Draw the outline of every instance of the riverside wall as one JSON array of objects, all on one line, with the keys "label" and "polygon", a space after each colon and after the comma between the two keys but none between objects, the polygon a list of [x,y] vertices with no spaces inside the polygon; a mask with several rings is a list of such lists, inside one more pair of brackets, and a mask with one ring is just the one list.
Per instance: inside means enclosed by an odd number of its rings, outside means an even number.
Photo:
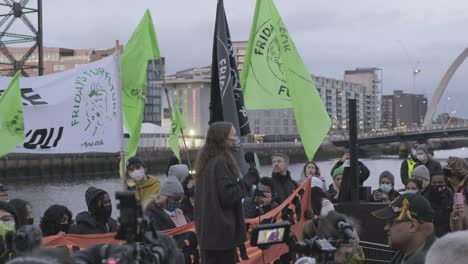
[{"label": "riverside wall", "polygon": [[[119,177],[119,155],[115,153],[105,154],[99,153],[88,153],[86,154],[66,154],[44,155],[20,154],[10,154],[0,158],[0,183],[33,181],[38,180],[71,180],[88,179],[104,177]],[[271,143],[259,144],[249,143],[244,145],[246,151],[252,151],[256,152],[262,164],[269,164],[271,155],[277,152],[284,152],[290,156],[291,163],[299,163],[306,162],[306,157],[302,145],[298,143]],[[148,165],[150,173],[160,173],[165,172],[170,157],[172,153],[170,149],[164,148],[146,148],[139,151],[138,155],[142,157]],[[399,155],[404,157],[408,152],[412,142],[402,143],[397,143],[363,146],[359,148],[360,158],[380,155]],[[435,150],[459,148],[468,146],[468,138],[458,138],[456,139],[435,139],[428,142]],[[344,149],[328,143],[323,143],[316,155],[315,160],[326,160],[341,157]],[[199,149],[189,149],[189,156],[193,165]],[[187,161],[187,156],[182,152],[182,159]]]}]

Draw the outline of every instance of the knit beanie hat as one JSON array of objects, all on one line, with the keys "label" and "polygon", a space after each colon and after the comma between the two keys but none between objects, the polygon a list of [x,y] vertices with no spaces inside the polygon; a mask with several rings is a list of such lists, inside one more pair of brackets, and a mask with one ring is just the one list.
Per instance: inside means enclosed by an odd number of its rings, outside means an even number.
[{"label": "knit beanie hat", "polygon": [[335,177],[339,175],[343,175],[344,171],[344,167],[343,165],[337,168],[333,171],[332,178],[335,179]]},{"label": "knit beanie hat", "polygon": [[177,164],[171,166],[168,171],[168,176],[174,176],[178,179],[180,183],[184,182],[185,178],[189,175],[189,170],[187,165],[183,164]]},{"label": "knit beanie hat", "polygon": [[385,177],[389,178],[391,182],[392,186],[394,186],[394,176],[391,172],[387,171],[385,171],[381,173],[379,177],[379,184],[381,180],[381,179]]},{"label": "knit beanie hat", "polygon": [[416,151],[421,150],[427,155],[429,155],[429,152],[426,144],[421,144],[417,146]]},{"label": "knit beanie hat", "polygon": [[430,181],[430,173],[426,166],[424,165],[420,165],[412,170],[411,174],[411,178],[420,177],[429,181]]},{"label": "knit beanie hat", "polygon": [[101,189],[96,188],[92,186],[86,190],[85,195],[86,203],[88,207],[89,210],[94,203],[94,202],[99,196],[103,194],[107,194],[107,192]]},{"label": "knit beanie hat", "polygon": [[182,186],[178,179],[174,176],[169,176],[165,182],[161,185],[160,194],[169,197],[182,197],[184,193],[183,187]]}]

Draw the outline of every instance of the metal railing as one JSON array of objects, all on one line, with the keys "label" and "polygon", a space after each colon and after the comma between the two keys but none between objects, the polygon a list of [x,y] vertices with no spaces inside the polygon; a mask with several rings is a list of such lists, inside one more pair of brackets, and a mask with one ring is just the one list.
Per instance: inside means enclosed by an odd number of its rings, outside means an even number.
[{"label": "metal railing", "polygon": [[364,241],[360,241],[359,244],[363,250],[364,251],[365,259],[365,263],[368,264],[372,264],[377,263],[375,264],[386,263],[390,263],[390,261],[396,253],[396,251],[391,248],[387,245],[369,242]]}]

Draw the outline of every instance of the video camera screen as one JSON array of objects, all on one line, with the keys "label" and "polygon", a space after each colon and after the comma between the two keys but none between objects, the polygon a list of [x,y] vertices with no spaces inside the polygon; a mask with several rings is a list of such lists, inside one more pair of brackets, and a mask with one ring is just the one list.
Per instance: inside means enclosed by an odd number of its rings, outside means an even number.
[{"label": "video camera screen", "polygon": [[276,243],[280,243],[284,241],[285,230],[284,226],[283,228],[276,228],[272,229],[260,230],[258,234],[257,243],[259,245],[272,244]]}]

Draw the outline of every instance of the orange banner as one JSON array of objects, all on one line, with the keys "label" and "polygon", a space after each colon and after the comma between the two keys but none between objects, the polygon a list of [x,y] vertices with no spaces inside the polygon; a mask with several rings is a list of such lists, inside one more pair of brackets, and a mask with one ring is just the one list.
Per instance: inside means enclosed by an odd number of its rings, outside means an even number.
[{"label": "orange banner", "polygon": [[[310,180],[306,180],[303,184],[280,205],[276,208],[258,218],[246,219],[245,221],[248,226],[247,236],[250,240],[250,236],[253,227],[258,224],[264,222],[272,223],[284,221],[289,221],[294,224],[291,226],[291,230],[296,236],[298,240],[302,240],[302,226],[306,220],[304,217],[304,211],[310,208]],[[85,235],[62,234],[45,237],[43,240],[45,247],[69,247],[67,248],[77,247],[84,249],[99,244],[116,244],[125,242],[114,239],[115,233],[105,233],[107,234]],[[259,248],[250,246],[250,241],[245,242],[246,253],[249,259],[241,261],[241,263],[249,264],[262,263],[264,259],[266,263],[270,263],[277,259],[283,254],[288,253],[288,247],[283,244],[277,244],[262,252]],[[167,235],[172,236],[180,235],[189,232],[195,232],[195,226],[193,222],[183,226],[161,232]]]}]

